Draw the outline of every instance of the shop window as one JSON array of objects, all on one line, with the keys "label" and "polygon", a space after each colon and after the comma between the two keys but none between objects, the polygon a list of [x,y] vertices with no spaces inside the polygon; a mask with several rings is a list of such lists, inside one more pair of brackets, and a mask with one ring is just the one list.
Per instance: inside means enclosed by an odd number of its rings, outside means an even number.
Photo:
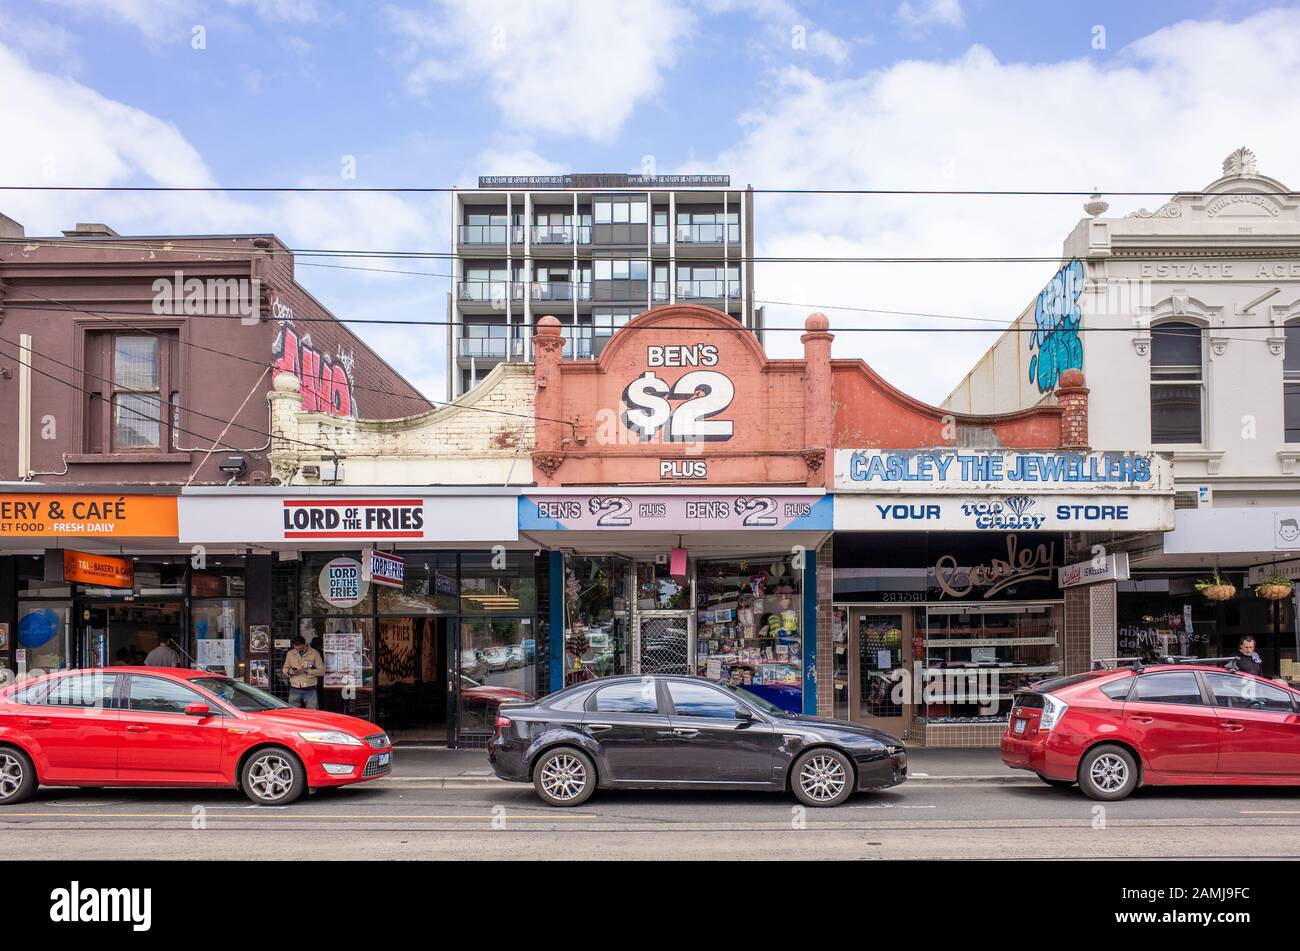
[{"label": "shop window", "polygon": [[458,600],[458,589],[456,571],[456,556],[452,554],[430,554],[404,553],[405,567],[405,585],[400,589],[383,586],[377,586],[378,611],[382,614],[428,614],[456,612]]},{"label": "shop window", "polygon": [[1300,318],[1288,323],[1285,328],[1285,353],[1283,371],[1283,390],[1285,443],[1300,443]]},{"label": "shop window", "polygon": [[[496,712],[502,699],[532,700],[537,696],[536,679],[537,643],[530,618],[498,619],[462,619],[460,627],[460,673],[462,680],[458,701],[458,728],[461,733],[491,733],[495,728]],[[472,687],[466,684],[465,677],[474,683]]]},{"label": "shop window", "polygon": [[510,552],[499,556],[488,553],[477,553],[461,555],[460,607],[462,612],[470,614],[504,613],[534,615],[537,609],[537,557],[531,552]]},{"label": "shop window", "polygon": [[196,598],[191,601],[190,616],[194,662],[197,668],[232,677],[245,675],[242,652],[245,612],[245,600],[241,598]]},{"label": "shop window", "polygon": [[787,711],[802,711],[802,572],[792,567],[789,557],[698,562],[696,569],[697,600],[695,673],[708,679],[724,681],[744,689]]},{"label": "shop window", "polygon": [[626,592],[629,564],[627,560],[613,557],[568,557],[565,563],[565,687],[592,678],[626,673],[630,670],[628,648],[628,617]]},{"label": "shop window", "polygon": [[1154,326],[1151,331],[1151,428],[1153,444],[1198,444],[1202,442],[1203,411],[1202,407],[1204,394],[1202,338],[1201,328],[1190,323],[1173,321]]},{"label": "shop window", "polygon": [[25,667],[27,671],[63,669],[76,665],[76,660],[72,646],[71,601],[20,601],[18,607],[17,634],[14,647],[25,652]]},{"label": "shop window", "polygon": [[[326,689],[324,708],[345,711],[353,698],[367,703],[373,695],[375,669],[374,660],[374,626],[372,617],[326,617],[301,618],[299,630],[310,646],[322,655],[326,673],[320,685]],[[282,671],[284,661],[281,656],[275,675],[287,687]]]},{"label": "shop window", "polygon": [[1176,671],[1142,675],[1138,679],[1133,693],[1129,699],[1130,703],[1140,702],[1197,705],[1204,703],[1195,673],[1191,671]]},{"label": "shop window", "polygon": [[16,559],[18,566],[17,593],[19,597],[44,598],[67,598],[71,596],[72,586],[64,581],[45,581],[45,557],[40,555],[32,557],[20,557]]},{"label": "shop window", "polygon": [[[354,556],[313,555],[304,560],[300,575],[299,598],[299,615],[371,615],[370,585],[359,579],[360,561]],[[353,591],[346,590],[352,584],[357,585]],[[354,572],[359,574],[356,578],[350,577]]]}]

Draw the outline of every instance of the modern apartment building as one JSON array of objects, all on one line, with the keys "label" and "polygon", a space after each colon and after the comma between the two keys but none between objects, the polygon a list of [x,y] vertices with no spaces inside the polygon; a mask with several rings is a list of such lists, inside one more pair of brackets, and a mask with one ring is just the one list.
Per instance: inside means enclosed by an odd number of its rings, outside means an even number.
[{"label": "modern apartment building", "polygon": [[566,359],[595,359],[614,332],[637,314],[667,303],[699,303],[721,310],[762,336],[762,311],[753,306],[753,190],[732,188],[726,175],[636,175],[619,173],[480,177],[478,188],[454,191],[452,206],[453,283],[450,298],[448,389],[451,400],[470,389],[499,362],[530,361],[533,329],[540,316],[555,315],[563,326]]}]

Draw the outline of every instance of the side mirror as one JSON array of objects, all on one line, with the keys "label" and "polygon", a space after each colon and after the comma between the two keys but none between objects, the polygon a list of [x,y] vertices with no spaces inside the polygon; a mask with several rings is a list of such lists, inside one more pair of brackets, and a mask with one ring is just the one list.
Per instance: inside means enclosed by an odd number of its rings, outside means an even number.
[{"label": "side mirror", "polygon": [[200,702],[194,702],[187,705],[185,709],[186,716],[207,717],[211,716],[210,705]]},{"label": "side mirror", "polygon": [[755,718],[752,712],[747,708],[739,705],[735,710],[735,716],[737,720],[748,722],[753,721]]}]

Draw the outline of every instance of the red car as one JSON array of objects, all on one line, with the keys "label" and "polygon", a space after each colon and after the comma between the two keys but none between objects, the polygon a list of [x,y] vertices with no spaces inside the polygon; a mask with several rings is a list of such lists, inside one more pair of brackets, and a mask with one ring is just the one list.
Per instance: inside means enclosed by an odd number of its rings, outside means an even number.
[{"label": "red car", "polygon": [[1110,801],[1126,798],[1138,785],[1300,785],[1300,693],[1263,678],[1205,665],[1162,665],[1096,671],[1044,682],[1016,694],[1008,726],[1001,743],[1002,760],[1008,766],[1032,771],[1050,785],[1067,786],[1076,783],[1091,798]]},{"label": "red car", "polygon": [[257,804],[284,805],[297,799],[308,789],[346,785],[382,776],[392,771],[392,748],[388,736],[371,722],[335,713],[293,708],[268,693],[222,675],[194,670],[127,666],[63,671],[13,684],[0,691],[0,806],[20,802],[32,796],[38,784],[74,786],[147,786],[238,788]]}]

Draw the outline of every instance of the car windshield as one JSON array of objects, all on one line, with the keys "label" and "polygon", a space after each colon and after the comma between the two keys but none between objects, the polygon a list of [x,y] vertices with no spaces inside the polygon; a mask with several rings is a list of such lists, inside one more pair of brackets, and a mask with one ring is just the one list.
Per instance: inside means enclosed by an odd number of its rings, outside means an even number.
[{"label": "car windshield", "polygon": [[789,716],[788,712],[757,695],[743,688],[727,683],[719,683],[722,687],[742,697],[745,701],[766,713],[781,716]]},{"label": "car windshield", "polygon": [[233,679],[222,677],[194,678],[191,683],[213,693],[224,702],[243,712],[257,712],[265,710],[287,708],[289,704],[264,691]]}]

